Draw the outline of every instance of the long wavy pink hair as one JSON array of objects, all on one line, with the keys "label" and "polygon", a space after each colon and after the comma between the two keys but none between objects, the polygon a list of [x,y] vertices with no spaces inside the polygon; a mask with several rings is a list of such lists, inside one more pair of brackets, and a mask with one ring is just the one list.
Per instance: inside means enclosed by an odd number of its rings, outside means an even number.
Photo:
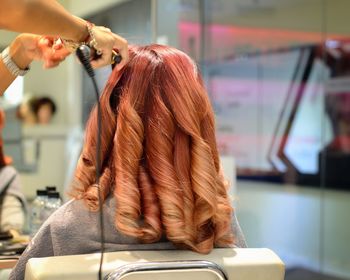
[{"label": "long wavy pink hair", "polygon": [[[102,113],[101,176],[100,185],[104,200],[112,192],[116,200],[116,209],[115,224],[118,230],[124,234],[138,238],[141,242],[150,243],[159,241],[163,235],[180,248],[188,248],[199,253],[209,253],[214,246],[227,246],[233,243],[234,238],[231,228],[231,217],[233,210],[230,205],[226,184],[221,172],[215,137],[214,114],[196,66],[186,54],[174,48],[158,45],[130,48],[130,62],[119,72],[113,71],[101,98]],[[95,181],[97,111],[94,107],[87,124],[85,143],[76,172],[76,183],[73,187],[75,197],[84,200],[92,211],[98,211],[98,196]]]}]

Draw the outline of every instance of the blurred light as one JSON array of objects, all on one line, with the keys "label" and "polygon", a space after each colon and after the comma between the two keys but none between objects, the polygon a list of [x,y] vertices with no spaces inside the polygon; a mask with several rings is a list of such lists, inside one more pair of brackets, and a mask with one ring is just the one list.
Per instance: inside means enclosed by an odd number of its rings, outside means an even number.
[{"label": "blurred light", "polygon": [[340,46],[340,42],[335,40],[327,40],[326,43],[325,42],[327,48],[338,48]]}]

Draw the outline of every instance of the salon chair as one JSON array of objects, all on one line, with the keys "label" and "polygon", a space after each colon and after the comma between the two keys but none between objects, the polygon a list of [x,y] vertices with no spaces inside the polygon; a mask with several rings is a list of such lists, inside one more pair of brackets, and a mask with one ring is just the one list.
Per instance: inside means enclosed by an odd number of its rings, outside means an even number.
[{"label": "salon chair", "polygon": [[[124,251],[108,253],[104,255],[103,273],[104,279],[112,280],[139,280],[143,279],[162,280],[216,280],[214,279],[225,280],[229,279],[236,280],[284,280],[284,264],[276,254],[268,249],[240,249],[226,248],[224,249],[214,249],[209,255],[203,255],[188,251],[173,250],[151,251]],[[96,254],[61,256],[57,257],[37,258],[30,259],[27,264],[26,269],[25,280],[52,280],[65,279],[84,280],[97,279],[99,266],[100,254]]]}]

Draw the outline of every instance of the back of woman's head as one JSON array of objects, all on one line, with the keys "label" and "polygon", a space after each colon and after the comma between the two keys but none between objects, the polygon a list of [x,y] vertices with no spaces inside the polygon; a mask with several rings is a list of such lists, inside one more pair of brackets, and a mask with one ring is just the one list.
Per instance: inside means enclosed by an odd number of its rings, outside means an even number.
[{"label": "back of woman's head", "polygon": [[[215,246],[227,246],[233,242],[230,223],[232,211],[220,167],[216,144],[213,111],[196,66],[186,54],[174,48],[158,45],[130,48],[130,62],[119,72],[113,71],[101,99],[102,112],[101,173],[100,185],[104,200],[112,192],[116,200],[116,210],[115,225],[120,232],[138,238],[141,242],[150,243],[160,240],[163,235],[179,247],[186,248],[206,254]],[[74,186],[75,196],[85,200],[90,210],[98,210],[98,198],[95,180],[97,113],[96,107],[91,114],[87,125],[85,143],[76,173],[76,177],[78,184]]]}]

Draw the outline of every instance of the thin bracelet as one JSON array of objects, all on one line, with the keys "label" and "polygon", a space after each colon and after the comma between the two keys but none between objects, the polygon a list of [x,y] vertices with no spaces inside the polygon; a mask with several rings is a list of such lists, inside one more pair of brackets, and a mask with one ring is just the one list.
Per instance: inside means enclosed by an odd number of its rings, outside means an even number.
[{"label": "thin bracelet", "polygon": [[9,71],[13,76],[23,76],[31,69],[28,67],[24,69],[19,68],[15,62],[12,59],[10,55],[10,50],[8,46],[1,54],[1,58],[4,64]]},{"label": "thin bracelet", "polygon": [[60,40],[69,51],[73,52],[82,45],[85,44],[89,46],[90,47],[95,49],[98,55],[102,54],[101,53],[101,52],[98,48],[98,44],[95,37],[93,30],[93,29],[95,26],[93,23],[86,21],[86,26],[88,33],[88,35],[86,39],[82,42],[77,42],[72,40],[61,38],[57,39]]},{"label": "thin bracelet", "polygon": [[101,55],[102,53],[100,49],[98,48],[98,44],[95,37],[93,30],[93,28],[96,26],[90,22],[87,21],[86,24],[89,35],[89,40],[88,45],[96,50],[97,55]]}]

